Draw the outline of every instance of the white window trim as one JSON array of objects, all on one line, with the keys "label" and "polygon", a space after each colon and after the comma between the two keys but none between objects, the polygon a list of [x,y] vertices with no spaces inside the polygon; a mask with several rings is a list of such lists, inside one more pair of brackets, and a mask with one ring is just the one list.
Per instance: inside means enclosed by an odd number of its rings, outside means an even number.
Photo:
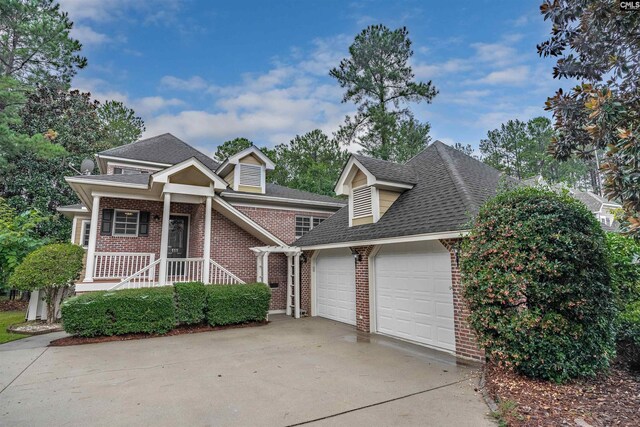
[{"label": "white window trim", "polygon": [[[84,239],[85,227],[88,226],[89,228],[89,239],[90,237],[90,225],[91,221],[88,219],[81,221],[81,225],[80,230],[81,231],[80,236],[80,240],[78,244],[85,249],[88,249],[88,243],[85,247],[84,243]],[[115,215],[114,218],[115,220]]]},{"label": "white window trim", "polygon": [[[140,211],[138,210],[114,209],[114,212],[112,226],[112,237],[138,237],[139,229],[139,223],[140,219],[139,217]],[[118,212],[122,213],[131,212],[136,213],[136,230],[135,234],[128,234],[116,233],[116,220]]]}]

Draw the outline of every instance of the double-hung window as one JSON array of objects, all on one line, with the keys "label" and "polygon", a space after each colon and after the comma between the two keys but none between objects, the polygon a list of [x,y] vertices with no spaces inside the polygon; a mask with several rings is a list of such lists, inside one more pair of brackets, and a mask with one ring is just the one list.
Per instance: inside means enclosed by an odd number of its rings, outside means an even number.
[{"label": "double-hung window", "polygon": [[296,238],[302,237],[305,234],[321,223],[325,219],[323,218],[314,217],[310,216],[296,216]]},{"label": "double-hung window", "polygon": [[82,247],[86,249],[89,245],[90,229],[90,221],[82,221],[81,239],[81,243]]},{"label": "double-hung window", "polygon": [[139,216],[139,212],[135,211],[121,210],[116,210],[114,217],[114,236],[137,236],[138,232]]}]

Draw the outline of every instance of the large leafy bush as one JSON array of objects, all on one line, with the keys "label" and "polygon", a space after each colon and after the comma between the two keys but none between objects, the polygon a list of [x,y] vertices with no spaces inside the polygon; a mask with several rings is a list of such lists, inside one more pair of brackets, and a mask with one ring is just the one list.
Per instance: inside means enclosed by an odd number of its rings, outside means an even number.
[{"label": "large leafy bush", "polygon": [[59,243],[46,245],[28,254],[22,262],[14,271],[9,280],[9,286],[15,289],[32,291],[38,289],[42,289],[47,306],[47,319],[50,324],[58,317],[55,308],[56,303],[62,296],[67,288],[72,285],[79,275],[83,267],[84,250],[79,246],[68,243]]},{"label": "large leafy bush", "polygon": [[64,330],[71,334],[85,337],[118,335],[130,333],[166,333],[176,326],[176,313],[173,287],[136,289],[88,293],[69,299],[62,304],[62,317]]},{"label": "large leafy bush", "polygon": [[604,234],[599,224],[585,206],[570,197],[539,189],[526,188],[504,192],[486,203],[479,211],[469,236],[462,245],[461,266],[465,297],[471,311],[469,320],[489,358],[499,363],[507,365],[528,376],[559,381],[581,376],[590,376],[607,367],[614,352],[616,303],[610,281]]},{"label": "large leafy bush", "polygon": [[254,321],[262,321],[266,319],[268,313],[271,296],[270,288],[264,284],[260,283],[254,284],[228,285],[211,285],[206,287],[207,295],[207,320],[209,324],[213,326],[243,323]]}]

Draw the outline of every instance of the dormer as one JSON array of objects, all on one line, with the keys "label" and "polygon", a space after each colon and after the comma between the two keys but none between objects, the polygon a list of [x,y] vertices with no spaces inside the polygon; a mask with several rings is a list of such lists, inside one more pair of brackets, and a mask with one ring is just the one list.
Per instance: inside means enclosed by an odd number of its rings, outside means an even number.
[{"label": "dormer", "polygon": [[403,192],[412,188],[416,183],[415,175],[412,169],[408,166],[382,160],[356,155],[352,155],[342,172],[335,189],[336,195],[349,195],[349,227],[375,223],[382,217]]},{"label": "dormer", "polygon": [[266,171],[275,169],[275,165],[267,156],[254,146],[252,146],[232,156],[225,160],[216,170],[216,174],[222,177],[234,191],[265,194]]}]

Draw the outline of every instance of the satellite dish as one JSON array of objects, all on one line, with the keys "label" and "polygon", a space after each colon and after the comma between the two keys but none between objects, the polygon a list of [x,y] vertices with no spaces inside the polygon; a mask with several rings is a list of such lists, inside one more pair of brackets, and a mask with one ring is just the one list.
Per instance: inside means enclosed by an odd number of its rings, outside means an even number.
[{"label": "satellite dish", "polygon": [[95,167],[95,163],[90,159],[84,159],[81,164],[80,169],[82,174],[86,175],[90,175],[94,169]]}]

